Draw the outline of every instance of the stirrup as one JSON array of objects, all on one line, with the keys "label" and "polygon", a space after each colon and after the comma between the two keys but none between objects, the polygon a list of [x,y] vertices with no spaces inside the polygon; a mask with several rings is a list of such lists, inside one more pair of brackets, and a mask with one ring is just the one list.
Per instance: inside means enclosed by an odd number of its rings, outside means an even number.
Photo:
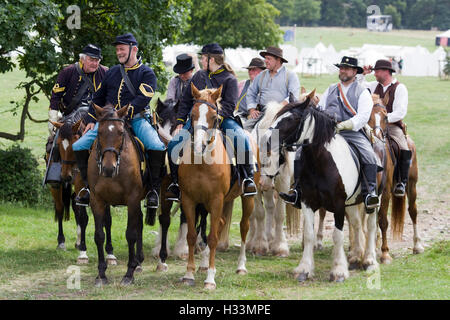
[{"label": "stirrup", "polygon": [[[292,189],[289,191],[293,191],[295,194],[295,200],[293,201],[289,201],[285,199],[281,196],[281,192],[280,195],[281,199],[287,203],[292,204],[292,205],[296,204],[296,203],[298,199],[298,193],[296,189]],[[288,193],[287,195],[289,195]]]},{"label": "stirrup", "polygon": [[[250,196],[255,195],[257,194],[256,185],[254,181],[252,180],[254,179],[249,178],[245,178],[242,183],[242,188],[243,196]],[[245,182],[248,181],[252,182],[255,186],[255,191],[253,192],[247,192],[246,194],[245,189]]]},{"label": "stirrup", "polygon": [[89,202],[87,203],[80,202],[81,198],[80,194],[82,191],[86,191],[90,199],[90,191],[88,187],[83,187],[78,193],[75,199],[75,204],[78,206],[88,207],[89,206]]},{"label": "stirrup", "polygon": [[366,209],[373,209],[378,208],[380,204],[380,200],[378,196],[376,196],[377,200],[377,202],[375,203],[368,203],[368,198],[374,195],[368,194],[367,194],[365,198],[364,204],[365,204]]},{"label": "stirrup", "polygon": [[[160,200],[159,202],[159,196],[158,192],[155,192],[157,191],[153,189],[149,191],[146,195],[146,200],[144,206],[146,208],[158,208]],[[151,193],[157,194],[156,195],[157,202],[156,206],[154,205],[151,206],[147,203],[149,202],[148,198]]]},{"label": "stirrup", "polygon": [[174,201],[178,202],[180,201],[179,196],[177,197],[178,196],[174,193],[168,190],[172,187],[172,186],[178,189],[178,194],[180,194],[180,191],[178,183],[175,183],[173,182],[168,186],[167,191],[168,191],[173,194],[175,195],[172,197],[167,197],[166,200]]},{"label": "stirrup", "polygon": [[[394,196],[398,197],[402,197],[405,196],[406,192],[406,185],[404,183],[400,182],[401,183],[397,183],[394,189]],[[401,188],[401,193],[399,192],[399,188]]]}]

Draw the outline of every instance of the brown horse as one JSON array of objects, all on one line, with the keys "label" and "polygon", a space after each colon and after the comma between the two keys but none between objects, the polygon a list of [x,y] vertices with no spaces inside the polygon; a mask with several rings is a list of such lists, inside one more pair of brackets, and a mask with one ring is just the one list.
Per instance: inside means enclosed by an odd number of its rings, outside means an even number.
[{"label": "brown horse", "polygon": [[[406,208],[405,201],[405,197],[394,197],[393,188],[395,181],[395,164],[398,158],[399,150],[395,142],[389,138],[388,132],[387,111],[384,105],[390,97],[386,95],[382,102],[378,95],[373,95],[374,105],[369,123],[373,130],[376,137],[385,143],[386,155],[386,163],[385,167],[386,177],[385,187],[381,199],[381,203],[379,211],[379,224],[382,234],[382,255],[380,259],[382,263],[389,264],[392,260],[389,254],[389,250],[387,242],[387,235],[388,221],[387,216],[389,205],[392,199],[392,204],[391,221],[394,239],[401,239],[403,231],[404,221]],[[409,173],[407,186],[408,208],[409,214],[413,223],[414,237],[413,239],[414,243],[413,253],[421,253],[424,251],[417,228],[417,215],[416,196],[417,198],[416,186],[418,179],[418,170],[416,150],[413,140],[407,135],[408,146],[412,152],[412,161]]]},{"label": "brown horse", "polygon": [[[254,197],[243,197],[241,181],[231,184],[232,169],[230,165],[230,160],[225,149],[223,138],[218,127],[219,120],[218,115],[220,108],[218,101],[221,95],[222,87],[215,89],[207,89],[200,91],[191,83],[191,88],[194,99],[194,104],[191,114],[192,125],[194,129],[194,139],[192,144],[186,142],[179,168],[179,181],[181,193],[181,201],[186,217],[188,225],[188,232],[187,237],[189,248],[187,271],[181,281],[190,285],[194,285],[194,275],[195,269],[194,252],[197,235],[195,227],[195,209],[198,204],[202,204],[210,214],[210,232],[207,240],[209,251],[209,262],[206,281],[204,285],[205,289],[215,289],[215,255],[219,234],[224,225],[223,212],[227,203],[241,195],[242,205],[242,216],[240,224],[241,245],[237,271],[238,275],[247,273],[245,265],[246,259],[245,252],[246,238],[249,227],[249,218],[254,208]],[[253,154],[257,155],[256,145],[252,142]],[[254,180],[258,180],[256,174]]]},{"label": "brown horse", "polygon": [[103,245],[105,238],[103,230],[110,205],[126,205],[128,209],[128,220],[126,234],[129,251],[128,269],[121,283],[126,286],[134,282],[134,272],[144,259],[142,244],[143,216],[140,201],[146,196],[146,190],[143,184],[140,171],[140,162],[138,153],[131,139],[131,135],[126,127],[125,120],[128,110],[128,105],[116,111],[110,104],[102,108],[94,105],[99,125],[97,138],[94,143],[89,159],[88,172],[88,182],[91,187],[91,194],[90,205],[95,219],[95,240],[98,252],[98,267],[99,273],[95,282],[97,286],[108,283],[105,273],[107,267],[104,256]]}]

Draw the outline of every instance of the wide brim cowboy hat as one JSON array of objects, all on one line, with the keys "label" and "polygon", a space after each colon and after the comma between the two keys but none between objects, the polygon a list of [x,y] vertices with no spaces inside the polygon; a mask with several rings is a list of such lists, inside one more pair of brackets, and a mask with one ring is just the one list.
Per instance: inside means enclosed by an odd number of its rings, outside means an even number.
[{"label": "wide brim cowboy hat", "polygon": [[364,70],[363,69],[362,67],[358,66],[358,61],[356,58],[352,57],[344,56],[339,64],[334,64],[335,66],[339,68],[342,67],[349,67],[356,68],[358,74],[362,74]]},{"label": "wide brim cowboy hat", "polygon": [[185,53],[181,54],[176,57],[177,63],[173,66],[173,71],[178,74],[182,74],[194,69],[195,68],[192,57],[189,55]]},{"label": "wide brim cowboy hat", "polygon": [[259,58],[253,58],[250,63],[248,67],[244,67],[249,70],[250,69],[259,68],[263,70],[266,69],[266,68],[265,64],[263,60]]},{"label": "wide brim cowboy hat", "polygon": [[266,48],[266,51],[263,51],[259,53],[262,57],[265,57],[267,55],[271,55],[280,58],[284,63],[288,63],[288,62],[283,56],[283,51],[281,48],[269,46],[269,47]]},{"label": "wide brim cowboy hat", "polygon": [[373,70],[377,70],[384,69],[391,70],[392,72],[396,72],[396,70],[392,67],[392,63],[388,60],[382,59],[378,60],[377,60],[375,65],[373,68]]}]

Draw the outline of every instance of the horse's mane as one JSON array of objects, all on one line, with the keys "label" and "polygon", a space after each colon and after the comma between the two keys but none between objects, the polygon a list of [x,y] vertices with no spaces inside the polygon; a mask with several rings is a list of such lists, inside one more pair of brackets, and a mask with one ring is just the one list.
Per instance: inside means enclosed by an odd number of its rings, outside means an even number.
[{"label": "horse's mane", "polygon": [[80,120],[83,120],[85,116],[88,112],[87,108],[80,108],[71,113],[69,116],[64,119],[63,126],[59,129],[60,131],[59,135],[60,135],[62,139],[71,139],[72,137],[72,126]]},{"label": "horse's mane", "polygon": [[258,128],[269,128],[272,123],[275,119],[275,117],[278,113],[283,107],[280,103],[273,101],[274,102],[269,102],[267,105],[265,114],[259,122]]},{"label": "horse's mane", "polygon": [[100,121],[104,119],[110,118],[117,117],[117,111],[112,104],[108,103],[103,107],[103,112],[102,116],[97,120]]},{"label": "horse's mane", "polygon": [[315,123],[314,134],[314,138],[312,144],[316,146],[320,145],[324,145],[326,143],[330,142],[335,135],[335,131],[336,123],[335,119],[333,118],[325,112],[318,109],[314,107],[308,106],[305,110],[304,118],[306,118],[308,114],[314,119]]}]

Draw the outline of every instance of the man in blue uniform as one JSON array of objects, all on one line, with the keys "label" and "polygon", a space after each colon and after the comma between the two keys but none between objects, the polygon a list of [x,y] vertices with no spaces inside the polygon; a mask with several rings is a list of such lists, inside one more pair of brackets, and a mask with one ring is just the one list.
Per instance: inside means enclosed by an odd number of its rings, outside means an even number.
[{"label": "man in blue uniform", "polygon": [[[164,167],[165,151],[165,144],[160,140],[156,131],[151,125],[145,116],[149,109],[149,103],[157,87],[156,77],[152,69],[142,63],[141,58],[137,55],[138,49],[138,44],[135,38],[130,32],[116,37],[114,44],[116,50],[116,54],[120,64],[114,66],[107,72],[100,88],[94,96],[93,103],[100,106],[104,106],[108,103],[112,103],[117,110],[129,104],[128,117],[134,132],[144,145],[149,163],[151,178],[150,183],[151,189],[147,196],[146,206],[150,208],[157,208],[159,203],[159,190]],[[90,149],[97,135],[98,124],[93,106],[92,105],[86,119],[87,124],[85,134],[73,146],[79,168],[88,191],[87,180],[87,167]],[[82,196],[78,196],[76,200],[79,205],[87,205],[89,201],[89,191]]]},{"label": "man in blue uniform", "polygon": [[[248,196],[256,194],[256,188],[253,178],[253,154],[252,154],[249,140],[244,131],[234,119],[233,114],[238,98],[237,80],[234,72],[228,64],[224,62],[224,50],[216,43],[204,45],[201,52],[203,69],[195,73],[191,81],[200,90],[207,88],[218,88],[222,85],[221,99],[220,103],[222,107],[219,112],[220,122],[220,129],[226,133],[232,134],[235,150],[238,145],[244,145],[244,157],[242,166],[245,179],[243,180],[244,190],[244,196]],[[178,158],[178,155],[172,155],[172,150],[180,143],[184,143],[182,134],[177,134],[182,129],[187,130],[192,126],[188,117],[193,107],[194,101],[190,88],[187,88],[183,93],[177,115],[178,125],[176,129],[177,133],[171,141],[168,146],[169,156],[169,162],[171,169],[172,184],[168,188],[168,200],[179,201],[180,193],[178,182],[178,165],[174,163],[173,158]]]}]

